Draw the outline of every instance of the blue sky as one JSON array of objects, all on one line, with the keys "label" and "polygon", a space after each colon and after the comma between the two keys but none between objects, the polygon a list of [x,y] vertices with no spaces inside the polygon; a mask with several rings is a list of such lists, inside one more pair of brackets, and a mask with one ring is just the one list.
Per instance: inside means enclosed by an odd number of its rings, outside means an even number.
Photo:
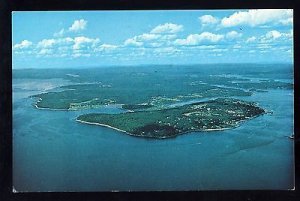
[{"label": "blue sky", "polygon": [[186,64],[209,63],[293,63],[293,11],[289,9],[271,9],[261,10],[206,10],[164,11],[107,11],[45,12],[12,12],[13,28],[13,68],[51,68],[74,67],[94,67],[122,65],[159,64]]}]

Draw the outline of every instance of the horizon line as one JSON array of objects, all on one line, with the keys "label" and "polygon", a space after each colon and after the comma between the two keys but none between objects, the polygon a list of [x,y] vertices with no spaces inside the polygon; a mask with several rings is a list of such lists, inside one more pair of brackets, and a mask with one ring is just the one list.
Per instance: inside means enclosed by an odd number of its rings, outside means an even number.
[{"label": "horizon line", "polygon": [[17,70],[36,69],[71,69],[96,68],[107,68],[112,67],[110,68],[117,67],[135,67],[142,66],[144,67],[153,65],[158,66],[185,66],[204,65],[216,65],[220,64],[220,65],[224,64],[228,65],[233,64],[259,64],[257,65],[266,64],[289,64],[293,65],[295,63],[293,62],[245,62],[227,63],[223,62],[221,63],[202,63],[184,64],[137,64],[129,65],[131,64],[125,65],[109,65],[91,66],[78,66],[56,67],[49,67],[41,68],[37,67],[21,68],[10,68],[13,70]]}]

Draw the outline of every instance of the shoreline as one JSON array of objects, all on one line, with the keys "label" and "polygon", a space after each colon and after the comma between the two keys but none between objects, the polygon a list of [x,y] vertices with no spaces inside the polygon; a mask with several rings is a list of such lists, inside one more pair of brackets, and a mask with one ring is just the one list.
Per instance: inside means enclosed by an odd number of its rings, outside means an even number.
[{"label": "shoreline", "polygon": [[[122,104],[114,104],[102,105],[101,107],[93,108],[86,108],[70,109],[71,108],[67,109],[57,109],[42,107],[40,107],[36,104],[40,101],[36,101],[33,105],[36,109],[44,110],[57,111],[78,111],[82,110],[97,109],[109,106],[113,106],[113,105],[117,106],[114,108],[118,108],[123,110],[126,111],[126,110],[121,108],[120,106],[122,106]],[[132,111],[127,111],[130,112]],[[132,112],[134,112],[133,110]]]},{"label": "shoreline", "polygon": [[[181,135],[194,132],[199,132],[200,134],[204,132],[223,131],[238,128],[242,123],[247,122],[247,121],[260,116],[269,113],[264,109],[262,110],[265,111],[261,114],[246,118],[246,119],[241,120],[234,122],[235,124],[227,124],[216,126],[218,127],[214,129],[212,125],[211,128],[201,128],[195,129],[191,128],[191,129],[187,128],[183,129],[187,131],[179,130],[174,131],[174,133],[169,133],[172,135],[168,135],[163,133],[159,136],[155,136],[155,133],[147,133],[150,135],[145,135],[141,133],[134,134],[124,130],[111,126],[107,124],[86,121],[78,119],[80,115],[76,117],[75,121],[85,124],[92,125],[100,126],[112,129],[126,134],[130,136],[139,137],[150,138],[155,139],[159,139],[174,138],[180,135]],[[81,109],[76,110],[72,109],[55,109],[39,107],[38,104],[42,99],[43,98],[38,98],[35,103],[34,105],[36,109],[46,110],[61,111],[77,111]],[[256,106],[258,107],[258,103],[251,102],[251,105]],[[120,107],[124,110],[122,107],[124,104],[113,104]],[[127,112],[135,112],[133,111],[127,110]],[[103,107],[104,107],[108,105],[103,105]],[[228,126],[226,127],[220,127],[222,126]],[[238,102],[241,100],[237,100]]]},{"label": "shoreline", "polygon": [[76,119],[76,121],[81,123],[93,125],[96,125],[109,128],[122,132],[129,134],[129,133],[123,130],[110,126],[111,125],[97,123],[89,122],[81,120]]},{"label": "shoreline", "polygon": [[77,119],[76,118],[76,122],[77,122],[90,125],[94,125],[103,127],[112,129],[126,134],[131,136],[138,137],[152,138],[157,139],[162,139],[167,137],[160,137],[162,138],[156,137],[152,137],[136,135],[120,129],[116,128],[106,124],[97,123],[89,122]]},{"label": "shoreline", "polygon": [[240,123],[242,123],[245,121],[241,121],[231,127],[223,128],[210,129],[200,130],[201,129],[196,130],[192,130],[179,133],[173,136],[167,137],[155,137],[139,135],[136,135],[115,127],[105,124],[98,123],[85,121],[77,119],[76,118],[76,122],[77,122],[90,125],[94,125],[103,127],[112,129],[126,134],[131,136],[138,137],[146,138],[157,139],[161,139],[174,138],[180,135],[186,134],[194,132],[204,132],[223,131],[227,130],[234,129],[240,126]]},{"label": "shoreline", "polygon": [[37,104],[38,103],[34,104],[34,106],[36,109],[43,110],[57,111],[70,111],[72,110],[66,109],[54,109],[48,108],[38,107]]}]

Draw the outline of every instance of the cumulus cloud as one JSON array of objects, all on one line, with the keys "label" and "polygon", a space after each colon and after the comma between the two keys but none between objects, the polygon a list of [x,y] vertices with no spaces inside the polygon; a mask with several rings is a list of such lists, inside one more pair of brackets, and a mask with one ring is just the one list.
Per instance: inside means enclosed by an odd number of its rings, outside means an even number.
[{"label": "cumulus cloud", "polygon": [[[172,35],[168,34],[164,35],[149,33],[145,33],[140,35],[139,35],[132,37],[134,38],[130,38],[126,40],[125,39],[124,45],[127,46],[135,46],[139,47],[143,45],[145,43],[143,42],[149,43],[150,46],[153,43],[157,43],[158,40],[165,40],[170,39],[174,37],[174,35]],[[176,38],[176,35],[175,36]]]},{"label": "cumulus cloud", "polygon": [[242,34],[235,31],[231,31],[226,34],[226,38],[231,40],[234,39],[238,38],[242,36]]},{"label": "cumulus cloud", "polygon": [[52,47],[55,43],[55,39],[43,39],[42,41],[38,42],[37,47],[40,48],[47,48]]},{"label": "cumulus cloud", "polygon": [[246,40],[246,43],[250,43],[255,41],[256,39],[256,37],[254,36],[250,37]]},{"label": "cumulus cloud", "polygon": [[193,34],[189,35],[186,39],[179,39],[175,40],[175,44],[178,45],[198,45],[202,43],[200,42],[210,42],[214,43],[219,41],[223,39],[224,37],[224,35],[209,33],[211,32],[204,32],[200,34]]},{"label": "cumulus cloud", "polygon": [[199,16],[199,21],[200,19],[201,24],[205,26],[215,24],[219,22],[219,19],[214,17],[211,15],[204,15],[200,17]]},{"label": "cumulus cloud", "polygon": [[74,41],[74,39],[69,37],[64,37],[66,38],[50,39],[44,39],[38,42],[37,46],[35,47],[43,49],[47,48],[51,48],[55,46],[65,45],[72,44]]},{"label": "cumulus cloud", "polygon": [[143,45],[143,42],[146,41],[151,41],[157,39],[161,37],[161,35],[157,34],[146,33],[139,35],[132,38],[127,39],[124,43],[124,45],[135,46],[139,46]]},{"label": "cumulus cloud", "polygon": [[80,31],[85,29],[87,25],[87,21],[83,19],[79,19],[81,20],[75,20],[72,25],[73,26],[69,27],[69,31],[76,32]]},{"label": "cumulus cloud", "polygon": [[[134,36],[125,40],[120,44],[109,44],[101,42],[99,38],[90,38],[85,36],[74,34],[70,34],[86,29],[87,21],[81,19],[76,21],[70,26],[65,27],[53,35],[55,37],[48,39],[44,39],[36,43],[25,40],[13,46],[15,54],[27,54],[28,50],[32,51],[32,55],[40,57],[82,57],[116,55],[124,55],[124,51],[128,55],[145,55],[150,58],[152,55],[173,55],[177,56],[185,53],[202,52],[212,53],[216,54],[228,51],[247,51],[247,45],[242,47],[239,42],[234,40],[243,36],[242,32],[237,29],[230,28],[237,31],[230,31],[213,33],[207,31],[194,34],[189,33],[183,37],[178,37],[180,31],[183,31],[183,26],[178,24],[168,23],[162,23],[147,32],[142,34],[138,33]],[[227,18],[219,19],[211,15],[205,15],[198,17],[203,27],[212,25],[219,30],[219,26],[228,27],[243,25],[254,26],[258,25],[259,27],[266,26],[272,27],[273,23],[285,25],[292,24],[292,10],[276,10],[253,10],[236,12]],[[267,29],[259,29],[265,33],[253,31],[254,35],[243,38],[243,42],[252,43],[249,47],[253,47],[257,48],[257,52],[268,50],[274,46],[287,45],[286,41],[290,42],[293,36],[293,30],[289,27],[283,28],[276,26],[277,30]],[[34,47],[29,49],[22,50],[29,47]],[[289,28],[287,32],[285,28]],[[70,37],[66,37],[69,33]]]},{"label": "cumulus cloud", "polygon": [[74,39],[70,37],[67,37],[63,38],[55,39],[55,44],[59,44],[63,45],[72,44],[74,41]]},{"label": "cumulus cloud", "polygon": [[58,37],[62,37],[69,32],[78,32],[83,30],[86,29],[87,23],[87,21],[83,19],[79,19],[81,20],[75,20],[71,26],[67,29],[62,28],[60,31],[54,33],[53,36],[57,38]]},{"label": "cumulus cloud", "polygon": [[242,25],[247,25],[253,27],[258,25],[262,25],[268,23],[276,23],[287,24],[292,20],[293,12],[291,9],[255,9],[257,10],[240,11],[236,12],[230,16],[226,17],[221,20],[221,25],[224,27],[230,27]]},{"label": "cumulus cloud", "polygon": [[65,31],[66,30],[62,29],[58,32],[54,33],[54,35],[52,36],[57,37],[62,37],[64,35]]},{"label": "cumulus cloud", "polygon": [[280,32],[276,30],[272,30],[268,32],[264,35],[260,37],[260,42],[263,43],[270,43],[277,40],[281,40],[280,41],[285,43],[292,40],[293,36],[293,32],[292,31],[288,32]]},{"label": "cumulus cloud", "polygon": [[160,37],[160,35],[154,34],[144,33],[144,34],[137,36],[136,37],[137,40],[144,40],[149,41],[147,40],[152,40],[156,39]]},{"label": "cumulus cloud", "polygon": [[[34,49],[33,49],[35,54],[40,57],[43,56],[65,57],[68,55],[73,57],[76,53],[78,57],[80,55],[83,56],[88,56],[84,54],[87,54],[96,51],[97,47],[99,48],[100,39],[98,38],[90,38],[82,36],[78,37],[74,37],[74,38],[69,37],[59,38],[44,39],[38,42]],[[102,49],[111,49],[115,48],[112,45],[110,46],[106,44],[103,44]]]},{"label": "cumulus cloud", "polygon": [[281,34],[280,32],[276,30],[273,30],[266,33],[266,38],[269,39],[276,39],[282,36],[282,32]]},{"label": "cumulus cloud", "polygon": [[139,47],[143,45],[143,42],[140,42],[133,38],[128,38],[130,39],[125,40],[124,45],[127,46],[135,46]]},{"label": "cumulus cloud", "polygon": [[27,40],[23,40],[22,42],[14,45],[13,48],[16,49],[24,49],[29,48],[32,44],[32,42]]},{"label": "cumulus cloud", "polygon": [[165,35],[161,35],[159,38],[159,39],[164,41],[171,40],[175,39],[177,36],[176,34],[163,34]]},{"label": "cumulus cloud", "polygon": [[95,39],[82,36],[78,37],[76,37],[74,38],[74,42],[73,49],[76,50],[77,50],[83,47],[90,46],[95,47],[96,44],[100,42],[100,39],[96,38]]},{"label": "cumulus cloud", "polygon": [[41,55],[49,55],[53,53],[53,50],[51,49],[42,49],[36,54]]},{"label": "cumulus cloud", "polygon": [[183,26],[181,25],[174,24],[170,23],[164,23],[166,24],[161,24],[152,29],[150,32],[137,35],[131,38],[126,39],[123,44],[124,46],[139,47],[143,46],[148,47],[155,47],[168,46],[172,45],[174,40],[177,36],[178,32],[183,30]]},{"label": "cumulus cloud", "polygon": [[104,49],[115,49],[119,46],[108,44],[102,44],[100,47]]},{"label": "cumulus cloud", "polygon": [[183,31],[183,26],[181,25],[170,23],[167,23],[159,25],[152,29],[150,33],[159,34],[168,34],[177,33],[181,31]]},{"label": "cumulus cloud", "polygon": [[287,19],[283,19],[279,21],[280,23],[284,25],[288,25],[293,24],[293,18],[291,17]]},{"label": "cumulus cloud", "polygon": [[116,49],[117,47],[118,49],[118,46],[109,44],[103,44],[101,45],[94,50],[97,51],[111,51]]}]

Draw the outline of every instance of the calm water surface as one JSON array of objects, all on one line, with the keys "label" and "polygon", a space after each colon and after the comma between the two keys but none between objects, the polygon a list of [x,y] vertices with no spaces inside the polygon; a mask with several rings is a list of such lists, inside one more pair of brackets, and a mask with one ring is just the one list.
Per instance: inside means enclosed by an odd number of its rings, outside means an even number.
[{"label": "calm water surface", "polygon": [[[260,106],[272,112],[246,122],[236,129],[214,132],[204,132],[192,133],[165,140],[146,139],[134,137],[103,127],[80,124],[74,120],[78,115],[90,112],[89,110],[75,111],[62,111],[38,110],[32,106],[33,100],[27,97],[39,93],[54,87],[68,84],[67,80],[57,79],[32,80],[26,79],[14,79],[13,106],[13,186],[18,191],[106,191],[117,190],[122,191],[169,190],[204,190],[227,189],[288,189],[293,188],[294,163],[293,158],[293,141],[288,138],[293,132],[293,90],[270,90],[265,93],[255,93],[250,97],[239,97],[245,100],[257,102]],[[116,107],[108,106],[98,109],[98,112],[117,113],[122,111]]]}]

